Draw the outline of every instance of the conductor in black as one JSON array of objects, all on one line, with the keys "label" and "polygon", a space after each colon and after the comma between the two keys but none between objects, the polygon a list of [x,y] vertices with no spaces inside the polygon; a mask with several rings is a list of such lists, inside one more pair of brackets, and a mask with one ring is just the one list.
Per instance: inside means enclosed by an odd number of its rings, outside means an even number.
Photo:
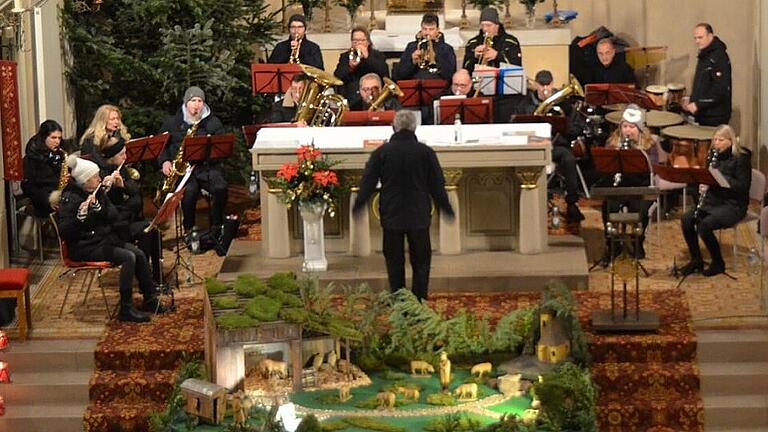
[{"label": "conductor in black", "polygon": [[431,245],[429,231],[431,220],[432,200],[448,217],[453,218],[454,213],[445,190],[445,180],[436,153],[430,147],[418,141],[415,132],[417,124],[416,113],[402,109],[396,113],[393,124],[394,132],[389,141],[374,151],[366,164],[358,195],[353,207],[353,212],[360,212],[376,191],[377,183],[381,183],[379,211],[383,234],[383,248],[390,287],[393,292],[405,286],[405,270],[404,239],[407,238],[413,277],[412,289],[417,298],[426,300],[427,296],[431,259]]}]

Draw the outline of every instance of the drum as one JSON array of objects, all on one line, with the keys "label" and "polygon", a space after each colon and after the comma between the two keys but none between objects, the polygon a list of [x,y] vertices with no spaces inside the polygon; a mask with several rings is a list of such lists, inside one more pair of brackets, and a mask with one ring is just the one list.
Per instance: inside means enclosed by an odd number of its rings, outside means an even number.
[{"label": "drum", "polygon": [[710,148],[715,127],[708,127],[689,125],[670,126],[662,129],[661,134],[670,141],[672,149],[669,159],[673,167],[692,167],[699,168],[706,167],[706,158]]},{"label": "drum", "polygon": [[650,85],[645,88],[645,92],[653,102],[653,103],[662,108],[665,107],[666,101],[665,97],[668,90],[666,85]]},{"label": "drum", "polygon": [[601,107],[607,111],[624,111],[628,105],[629,104],[623,103],[619,103],[615,104],[610,104],[604,105]]},{"label": "drum", "polygon": [[678,112],[680,112],[682,107],[684,92],[685,94],[685,85],[681,83],[667,83],[668,93],[668,110]]},{"label": "drum", "polygon": [[[646,125],[650,128],[655,129],[664,128],[683,123],[683,117],[679,114],[666,111],[653,110],[646,112]],[[609,112],[605,117],[608,122],[618,125],[621,123],[623,112]]]}]

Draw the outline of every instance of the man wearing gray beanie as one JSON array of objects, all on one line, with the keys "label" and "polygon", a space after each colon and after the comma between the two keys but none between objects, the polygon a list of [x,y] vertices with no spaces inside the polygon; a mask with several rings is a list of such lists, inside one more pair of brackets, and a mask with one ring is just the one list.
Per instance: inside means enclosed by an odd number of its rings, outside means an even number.
[{"label": "man wearing gray beanie", "polygon": [[[480,33],[468,41],[465,50],[463,67],[472,73],[476,65],[481,64],[497,68],[503,63],[507,63],[522,66],[522,56],[519,42],[516,37],[506,32],[499,18],[498,11],[492,7],[487,7],[481,11],[480,20]],[[491,43],[485,44],[486,38],[490,38]]]},{"label": "man wearing gray beanie", "polygon": [[[191,86],[184,92],[181,106],[175,115],[167,117],[157,133],[169,132],[170,140],[158,158],[158,162],[161,166],[163,175],[167,177],[171,175],[173,163],[186,135],[193,132],[195,136],[220,135],[225,133],[222,122],[213,114],[209,106],[205,103],[206,97],[204,92],[200,87]],[[227,183],[224,178],[221,160],[213,159],[193,163],[194,170],[187,183],[181,206],[183,213],[183,226],[186,234],[191,233],[196,221],[196,205],[202,190],[208,191],[212,197],[210,219],[211,231],[217,233],[221,231],[227,199]]]},{"label": "man wearing gray beanie", "polygon": [[324,66],[321,49],[317,44],[307,39],[306,35],[307,23],[304,15],[294,14],[289,19],[289,35],[288,39],[280,42],[276,45],[268,59],[268,63],[288,63],[291,58],[291,53],[298,50],[298,57],[299,63],[316,67],[322,70]]}]

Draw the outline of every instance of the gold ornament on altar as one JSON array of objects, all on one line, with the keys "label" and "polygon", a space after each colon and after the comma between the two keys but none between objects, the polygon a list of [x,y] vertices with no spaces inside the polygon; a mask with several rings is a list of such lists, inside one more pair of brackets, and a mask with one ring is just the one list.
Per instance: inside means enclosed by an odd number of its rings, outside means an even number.
[{"label": "gold ornament on altar", "polygon": [[444,0],[420,0],[416,1],[398,0],[387,0],[387,12],[435,12],[443,10],[444,4]]}]

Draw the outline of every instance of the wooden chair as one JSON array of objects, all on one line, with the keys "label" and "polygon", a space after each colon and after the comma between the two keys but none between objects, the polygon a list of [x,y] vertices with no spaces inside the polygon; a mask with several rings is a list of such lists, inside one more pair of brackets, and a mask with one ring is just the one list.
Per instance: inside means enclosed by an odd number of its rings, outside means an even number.
[{"label": "wooden chair", "polygon": [[27,336],[27,331],[32,329],[30,294],[28,281],[29,271],[25,268],[6,268],[0,270],[0,298],[16,298],[17,302],[17,314],[19,326],[19,334],[21,341],[25,341]]},{"label": "wooden chair", "polygon": [[50,219],[56,232],[60,248],[60,254],[62,265],[67,269],[59,275],[59,280],[69,273],[70,277],[59,313],[60,318],[74,280],[78,273],[84,272],[85,274],[81,286],[81,291],[85,288],[85,296],[82,304],[87,303],[88,296],[95,277],[100,290],[107,310],[108,319],[112,317],[112,312],[108,302],[104,288],[101,282],[101,277],[103,270],[115,267],[111,262],[105,261],[82,262],[73,260],[69,257],[66,242],[62,239],[57,222],[55,218],[55,214],[51,214]]}]

